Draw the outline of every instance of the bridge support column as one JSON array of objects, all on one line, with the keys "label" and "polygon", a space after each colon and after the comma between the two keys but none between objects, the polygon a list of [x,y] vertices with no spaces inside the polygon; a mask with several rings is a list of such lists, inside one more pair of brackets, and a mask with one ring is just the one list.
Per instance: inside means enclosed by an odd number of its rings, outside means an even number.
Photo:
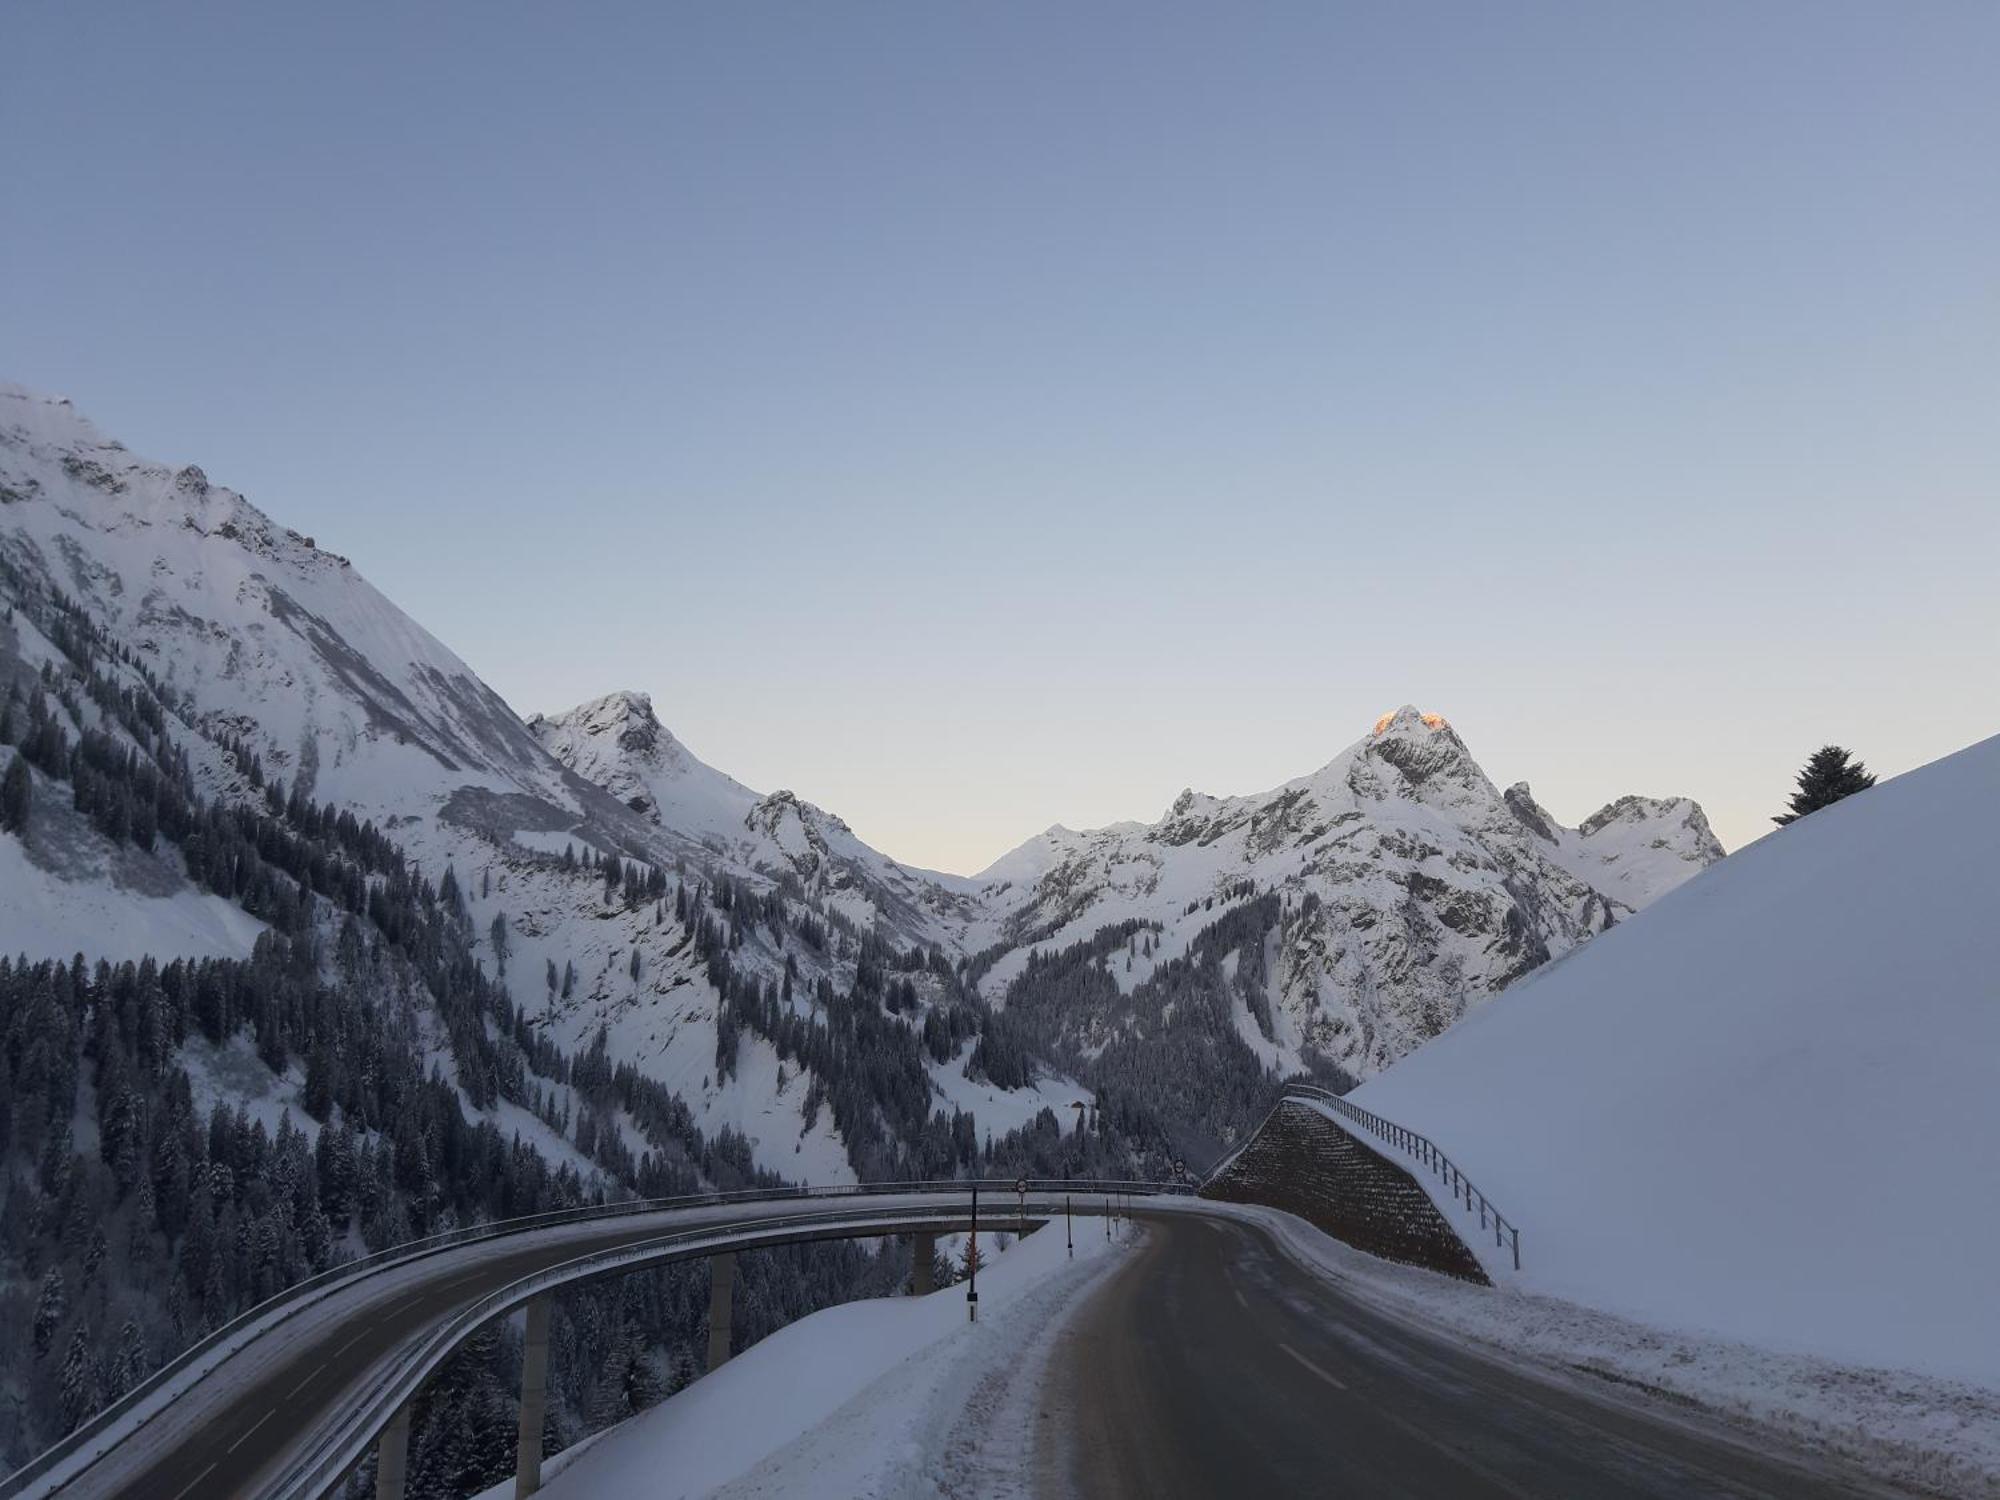
[{"label": "bridge support column", "polygon": [[405,1489],[409,1432],[411,1420],[411,1406],[405,1401],[380,1437],[377,1451],[376,1500],[403,1500]]},{"label": "bridge support column", "polygon": [[935,1254],[935,1235],[931,1233],[917,1233],[913,1238],[913,1266],[911,1296],[924,1296],[934,1291],[933,1265]]},{"label": "bridge support column", "polygon": [[733,1252],[721,1252],[711,1256],[711,1289],[709,1307],[708,1370],[714,1371],[731,1358],[731,1317],[735,1256]]},{"label": "bridge support column", "polygon": [[526,1308],[522,1385],[517,1446],[517,1472],[514,1491],[516,1500],[526,1500],[541,1487],[542,1445],[546,1403],[547,1372],[551,1302],[547,1293],[531,1300]]}]

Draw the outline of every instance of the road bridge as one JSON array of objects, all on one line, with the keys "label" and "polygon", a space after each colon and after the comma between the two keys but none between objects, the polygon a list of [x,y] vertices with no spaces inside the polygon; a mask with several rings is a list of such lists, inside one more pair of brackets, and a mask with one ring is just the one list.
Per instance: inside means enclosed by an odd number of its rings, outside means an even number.
[{"label": "road bridge", "polygon": [[727,1360],[735,1256],[750,1251],[836,1239],[908,1236],[917,1250],[913,1292],[929,1291],[931,1250],[938,1236],[969,1231],[1029,1233],[1072,1204],[1076,1214],[1100,1215],[1125,1196],[1158,1191],[1147,1184],[950,1183],[743,1194],[585,1210],[475,1228],[394,1250],[313,1278],[220,1330],[1,1485],[0,1500],[207,1500],[230,1495],[269,1500],[319,1500],[374,1451],[378,1500],[401,1500],[411,1399],[429,1376],[481,1327],[525,1308],[526,1336],[515,1494],[526,1498],[539,1488],[550,1297],[560,1291],[645,1269],[706,1259],[711,1267],[709,1365]]}]

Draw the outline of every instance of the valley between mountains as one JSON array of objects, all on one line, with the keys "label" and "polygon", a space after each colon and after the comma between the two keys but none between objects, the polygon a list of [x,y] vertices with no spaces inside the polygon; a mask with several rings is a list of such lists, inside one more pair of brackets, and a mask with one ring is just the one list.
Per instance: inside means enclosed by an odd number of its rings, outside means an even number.
[{"label": "valley between mountains", "polygon": [[[1408,706],[1370,721],[1318,770],[1254,796],[1182,793],[1154,823],[1045,830],[973,877],[914,869],[863,843],[839,817],[783,790],[757,792],[696,758],[636,690],[525,718],[344,560],[205,475],[136,457],[64,400],[0,385],[0,914],[5,1254],[21,1272],[0,1294],[0,1345],[23,1352],[1,1370],[0,1461],[20,1462],[241,1309],[338,1260],[458,1224],[621,1196],[978,1174],[1167,1176],[1201,1169],[1243,1140],[1288,1076],[1344,1087],[1373,1077],[1518,981],[1621,923],[1723,856],[1699,807],[1685,798],[1626,796],[1569,829],[1520,786],[1496,788],[1446,718]],[[701,1309],[685,1284],[641,1277],[614,1311],[560,1320],[551,1439],[564,1444],[685,1384],[696,1368]],[[739,1334],[751,1340],[817,1307],[902,1283],[908,1248],[845,1246],[797,1264],[780,1255],[746,1261]],[[502,1384],[498,1367],[441,1397],[417,1433],[417,1472]]]},{"label": "valley between mountains", "polygon": [[[524,719],[350,566],[189,467],[174,470],[133,457],[64,401],[0,387],[0,548],[8,613],[0,666],[24,716],[34,695],[67,735],[125,738],[83,690],[89,671],[160,706],[164,739],[209,800],[262,807],[274,790],[372,825],[429,885],[453,877],[469,953],[542,1037],[572,1053],[595,1042],[686,1100],[699,1126],[744,1133],[760,1168],[823,1182],[885,1166],[908,1144],[897,1128],[963,1110],[985,1137],[1104,1093],[1135,1112],[1132,1147],[1202,1161],[1231,1145],[1271,1077],[1306,1072],[1354,1081],[1372,1076],[1526,973],[1584,942],[1722,857],[1698,806],[1684,798],[1623,797],[1570,830],[1539,808],[1526,785],[1496,789],[1443,717],[1406,708],[1382,717],[1320,769],[1256,796],[1181,795],[1154,824],[1044,831],[972,878],[912,869],[862,843],[838,817],[783,790],[760,794],[695,758],[635,691]],[[52,807],[62,794],[38,785],[28,838],[7,844],[8,916],[0,950],[37,956],[247,956],[260,926],[162,845],[142,851]],[[908,1106],[836,1116],[824,1104],[848,1086],[838,1045],[812,1057],[791,1032],[818,1031],[851,998],[906,1035]],[[60,622],[92,639],[88,665],[62,646]],[[57,917],[85,910],[92,943]]]}]

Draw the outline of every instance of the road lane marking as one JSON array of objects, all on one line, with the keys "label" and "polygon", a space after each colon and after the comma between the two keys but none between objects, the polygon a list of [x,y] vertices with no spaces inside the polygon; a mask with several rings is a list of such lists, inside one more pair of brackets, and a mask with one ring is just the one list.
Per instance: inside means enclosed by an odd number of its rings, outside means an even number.
[{"label": "road lane marking", "polygon": [[345,1343],[333,1352],[332,1357],[336,1358],[365,1336],[366,1329],[352,1337]]},{"label": "road lane marking", "polygon": [[216,1465],[212,1463],[204,1469],[187,1485],[170,1498],[170,1500],[181,1500],[195,1489],[214,1469]]},{"label": "road lane marking", "polygon": [[1285,1343],[1279,1342],[1277,1347],[1316,1376],[1340,1390],[1348,1389],[1345,1383]]},{"label": "road lane marking", "polygon": [[253,1435],[266,1422],[275,1414],[275,1408],[269,1410],[231,1444],[226,1451],[232,1453]]},{"label": "road lane marking", "polygon": [[1231,1289],[1233,1294],[1238,1302],[1245,1310],[1249,1310],[1249,1304],[1240,1290],[1240,1289],[1232,1285]]},{"label": "road lane marking", "polygon": [[296,1386],[288,1393],[286,1398],[288,1401],[294,1398],[308,1386],[314,1383],[319,1378],[320,1370],[315,1370],[310,1373]]}]

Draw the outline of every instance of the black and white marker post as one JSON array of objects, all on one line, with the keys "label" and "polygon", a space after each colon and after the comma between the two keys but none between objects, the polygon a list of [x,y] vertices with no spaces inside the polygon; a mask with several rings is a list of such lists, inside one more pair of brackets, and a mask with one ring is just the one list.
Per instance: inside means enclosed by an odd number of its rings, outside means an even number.
[{"label": "black and white marker post", "polygon": [[971,1217],[971,1228],[968,1244],[967,1260],[968,1270],[968,1285],[967,1300],[969,1322],[977,1322],[978,1298],[976,1287],[978,1263],[977,1236],[978,1182],[975,1178],[972,1184]]}]

